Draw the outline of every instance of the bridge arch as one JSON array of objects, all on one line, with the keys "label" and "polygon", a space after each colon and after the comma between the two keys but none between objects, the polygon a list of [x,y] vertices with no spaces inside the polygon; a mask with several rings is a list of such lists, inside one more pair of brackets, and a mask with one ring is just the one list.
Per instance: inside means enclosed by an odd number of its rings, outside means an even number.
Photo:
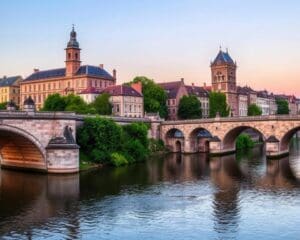
[{"label": "bridge arch", "polygon": [[185,139],[184,132],[177,128],[171,128],[166,132],[165,137],[166,147],[172,152],[183,152],[184,148],[184,141]]},{"label": "bridge arch", "polygon": [[289,145],[290,141],[295,134],[299,131],[300,131],[300,126],[296,126],[298,127],[295,127],[289,130],[285,133],[281,139],[280,144],[280,151],[288,151],[289,149]]},{"label": "bridge arch", "polygon": [[3,166],[18,167],[35,169],[46,170],[46,156],[45,149],[42,145],[33,135],[26,131],[22,129],[13,126],[5,125],[0,125],[0,157],[1,165]]},{"label": "bridge arch", "polygon": [[210,140],[213,136],[210,131],[202,127],[197,127],[191,131],[189,135],[190,143],[191,146],[190,147],[192,152],[209,152],[209,138]]},{"label": "bridge arch", "polygon": [[250,125],[246,125],[242,126],[238,126],[234,127],[225,133],[223,140],[223,149],[235,151],[236,150],[235,146],[237,137],[246,130],[250,129],[252,130],[260,136],[260,140],[265,141],[265,137],[262,130],[259,129]]}]

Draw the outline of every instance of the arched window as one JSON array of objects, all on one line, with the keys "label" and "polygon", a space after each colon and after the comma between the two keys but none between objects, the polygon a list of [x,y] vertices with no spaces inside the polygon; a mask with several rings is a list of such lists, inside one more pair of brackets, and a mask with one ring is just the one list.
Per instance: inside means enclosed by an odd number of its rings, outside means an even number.
[{"label": "arched window", "polygon": [[71,57],[71,53],[68,53],[68,58],[70,61]]}]

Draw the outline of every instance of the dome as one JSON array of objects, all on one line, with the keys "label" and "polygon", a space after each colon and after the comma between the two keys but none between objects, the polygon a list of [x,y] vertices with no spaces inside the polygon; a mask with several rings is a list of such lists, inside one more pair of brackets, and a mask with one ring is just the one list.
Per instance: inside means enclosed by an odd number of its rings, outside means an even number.
[{"label": "dome", "polygon": [[35,103],[31,97],[30,95],[26,100],[25,98],[24,105],[35,105]]},{"label": "dome", "polygon": [[74,25],[72,28],[72,30],[70,34],[70,39],[67,45],[67,48],[79,48],[79,43],[77,42],[76,35],[77,35],[74,29]]}]

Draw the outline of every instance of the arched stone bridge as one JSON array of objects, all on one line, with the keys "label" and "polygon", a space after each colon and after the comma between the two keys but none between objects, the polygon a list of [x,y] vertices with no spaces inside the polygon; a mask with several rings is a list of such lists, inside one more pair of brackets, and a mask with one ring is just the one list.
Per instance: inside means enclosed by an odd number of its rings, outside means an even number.
[{"label": "arched stone bridge", "polygon": [[[86,116],[68,112],[50,112],[18,111],[0,111],[0,157],[1,167],[20,168],[24,168],[54,173],[70,173],[79,171],[79,147],[76,143],[76,128],[82,124],[83,120]],[[140,119],[113,117],[113,120],[120,124],[125,124],[138,121],[149,122],[149,119]]]},{"label": "arched stone bridge", "polygon": [[252,129],[260,134],[261,138],[265,143],[267,156],[272,157],[288,154],[289,150],[289,144],[290,140],[295,133],[300,130],[300,116],[283,115],[281,116],[266,116],[248,117],[226,118],[221,118],[194,120],[174,121],[166,121],[161,123],[160,128],[160,137],[170,149],[172,152],[176,152],[180,151],[185,153],[208,152],[215,154],[222,154],[236,151],[235,144],[237,136],[247,129]]}]

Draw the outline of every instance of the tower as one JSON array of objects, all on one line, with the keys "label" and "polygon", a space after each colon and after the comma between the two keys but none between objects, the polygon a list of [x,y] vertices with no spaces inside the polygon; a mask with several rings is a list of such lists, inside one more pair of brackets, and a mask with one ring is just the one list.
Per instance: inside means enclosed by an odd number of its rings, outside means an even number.
[{"label": "tower", "polygon": [[221,92],[225,94],[226,96],[227,103],[230,107],[231,115],[235,116],[239,113],[237,112],[238,106],[237,96],[236,77],[236,73],[237,65],[232,59],[227,51],[225,52],[220,49],[220,50],[214,61],[210,64],[211,69],[212,91]]},{"label": "tower", "polygon": [[76,37],[76,33],[73,25],[70,35],[70,39],[65,50],[66,52],[66,62],[65,60],[66,66],[66,75],[67,77],[72,76],[77,72],[79,68],[81,63],[80,58],[80,51],[79,44],[77,41]]}]

